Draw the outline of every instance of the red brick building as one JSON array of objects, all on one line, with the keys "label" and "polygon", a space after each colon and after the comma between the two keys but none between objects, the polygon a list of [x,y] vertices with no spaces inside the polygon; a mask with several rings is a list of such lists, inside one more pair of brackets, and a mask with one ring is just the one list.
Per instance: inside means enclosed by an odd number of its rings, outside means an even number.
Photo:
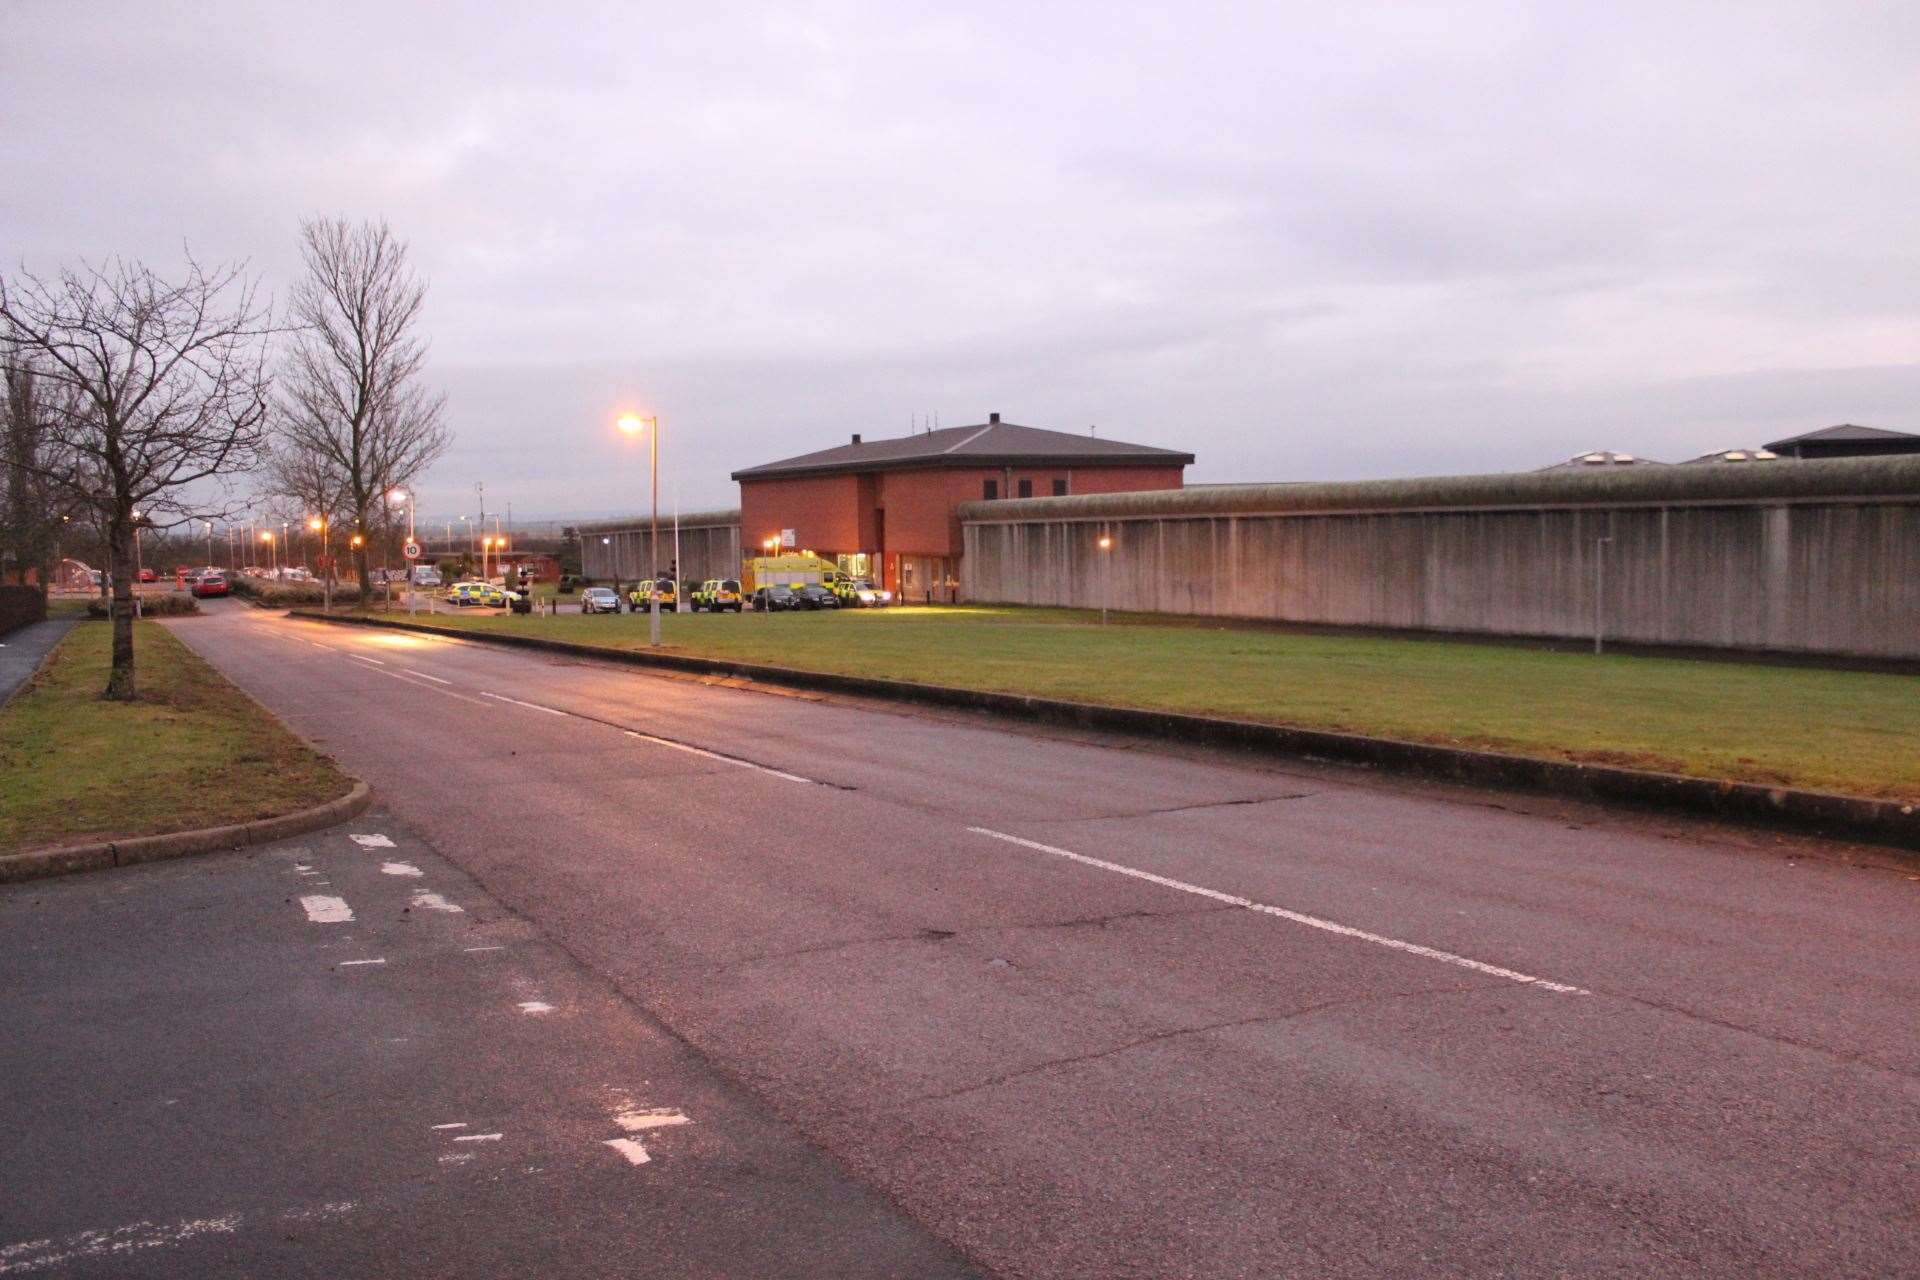
[{"label": "red brick building", "polygon": [[1002,422],[997,412],[985,423],[868,442],[856,433],[850,444],[734,472],[741,487],[741,548],[754,556],[765,540],[792,530],[794,547],[839,560],[852,573],[869,575],[904,598],[951,600],[957,587],[962,541],[956,506],[969,501],[1180,488],[1193,454]]}]

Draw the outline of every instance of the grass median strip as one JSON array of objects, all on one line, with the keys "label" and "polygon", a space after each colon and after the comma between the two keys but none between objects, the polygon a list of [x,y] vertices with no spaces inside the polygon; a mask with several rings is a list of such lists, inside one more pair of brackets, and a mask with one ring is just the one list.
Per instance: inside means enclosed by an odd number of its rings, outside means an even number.
[{"label": "grass median strip", "polygon": [[[938,607],[762,616],[669,615],[663,618],[666,649],[676,653],[1116,705],[1222,716],[1537,756],[1885,798],[1920,799],[1920,677],[1720,661],[1569,653],[1492,643],[1300,633],[1198,621],[1120,620],[1102,628],[1096,616],[1068,610]],[[646,647],[645,616],[422,616],[415,619],[458,632],[510,632],[627,650]]]},{"label": "grass median strip", "polygon": [[110,703],[99,698],[108,667],[110,627],[86,622],[68,635],[36,677],[0,714],[0,855],[41,847],[188,830],[270,817],[316,805],[346,794],[353,782],[190,651],[158,623],[136,623],[141,698],[133,703]]}]

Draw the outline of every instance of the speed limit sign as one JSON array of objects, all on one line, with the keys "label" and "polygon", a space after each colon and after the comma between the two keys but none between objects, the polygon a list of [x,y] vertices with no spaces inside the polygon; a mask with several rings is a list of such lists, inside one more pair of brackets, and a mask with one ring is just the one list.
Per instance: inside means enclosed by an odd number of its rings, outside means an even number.
[{"label": "speed limit sign", "polygon": [[410,561],[420,558],[422,547],[416,542],[408,542],[403,549],[404,558]]}]

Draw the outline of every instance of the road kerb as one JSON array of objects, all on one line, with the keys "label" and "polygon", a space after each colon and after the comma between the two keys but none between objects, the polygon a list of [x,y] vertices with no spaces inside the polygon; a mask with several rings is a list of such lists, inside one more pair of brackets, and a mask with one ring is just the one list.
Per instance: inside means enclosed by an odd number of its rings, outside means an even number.
[{"label": "road kerb", "polygon": [[0,857],[0,884],[137,864],[241,848],[313,832],[349,820],[364,811],[372,801],[368,784],[355,779],[349,793],[310,808],[275,817],[182,832],[22,852]]},{"label": "road kerb", "polygon": [[332,624],[377,627],[699,675],[735,676],[772,684],[991,713],[1028,721],[1221,746],[1267,754],[1353,764],[1458,783],[1564,797],[1920,852],[1920,804],[1512,754],[1259,722],[862,677],[687,655],[611,649],[537,637],[450,629],[396,620],[293,610],[287,616]]}]

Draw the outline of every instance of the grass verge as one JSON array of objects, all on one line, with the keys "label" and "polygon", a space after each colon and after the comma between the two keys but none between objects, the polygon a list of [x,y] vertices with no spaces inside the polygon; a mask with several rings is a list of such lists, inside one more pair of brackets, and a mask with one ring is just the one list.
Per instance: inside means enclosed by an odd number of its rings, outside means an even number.
[{"label": "grass verge", "polygon": [[0,853],[103,839],[167,833],[270,817],[315,805],[346,794],[353,782],[174,638],[160,623],[136,623],[140,699],[124,704],[101,700],[109,659],[110,627],[85,623],[68,634],[35,678],[0,714]]},{"label": "grass verge", "polygon": [[[1920,677],[1719,661],[1554,652],[1496,643],[1299,633],[1194,620],[1120,620],[1102,628],[1096,615],[1071,610],[938,607],[814,614],[670,615],[663,618],[666,647],[673,652],[1047,697],[1214,715],[1531,755],[1884,798],[1920,799]],[[626,650],[646,646],[645,616],[422,616],[417,619],[455,631],[513,632]]]}]

